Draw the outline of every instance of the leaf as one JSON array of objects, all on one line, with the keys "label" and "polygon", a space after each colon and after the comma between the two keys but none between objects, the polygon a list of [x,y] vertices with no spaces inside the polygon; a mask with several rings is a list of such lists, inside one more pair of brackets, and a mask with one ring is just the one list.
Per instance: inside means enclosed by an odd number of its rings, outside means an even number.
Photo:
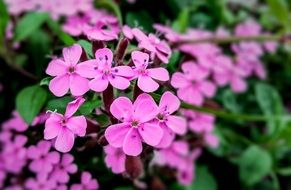
[{"label": "leaf", "polygon": [[167,65],[167,69],[171,72],[177,71],[176,70],[176,69],[180,56],[180,52],[176,51],[174,51],[171,56],[168,64]]},{"label": "leaf", "polygon": [[272,13],[281,23],[285,27],[290,29],[290,25],[289,14],[288,5],[286,1],[284,0],[267,0],[268,5]]},{"label": "leaf", "polygon": [[133,11],[126,14],[126,24],[130,26],[131,27],[142,27],[145,31],[149,32],[153,31],[152,24],[153,26],[154,21],[151,15],[147,12],[142,10],[143,11]]},{"label": "leaf", "polygon": [[38,114],[45,103],[47,98],[47,93],[44,89],[39,86],[35,85],[36,86],[30,86],[23,89],[19,92],[16,98],[16,108],[19,113],[25,121],[26,123],[31,124],[33,120]]},{"label": "leaf", "polygon": [[65,111],[68,103],[74,100],[72,99],[74,98],[67,96],[64,97],[50,100],[47,104],[46,109],[52,111],[57,111],[58,113],[62,113],[62,115]]},{"label": "leaf", "polygon": [[271,172],[272,164],[272,159],[269,153],[263,149],[255,145],[252,145],[246,149],[238,160],[239,171],[239,175],[241,180],[244,183],[249,186],[254,184],[260,181],[260,180]]},{"label": "leaf", "polygon": [[291,167],[286,167],[288,168],[282,168],[277,170],[277,173],[283,176],[291,176]]},{"label": "leaf", "polygon": [[271,116],[277,115],[275,116],[282,116],[284,112],[284,110],[282,100],[277,90],[271,86],[267,84],[261,82],[256,84],[255,89],[255,93],[257,101],[261,109],[266,116],[270,116],[269,119],[268,125],[269,129],[269,132],[272,134],[279,127],[281,122],[283,121],[277,120],[273,120],[275,119]]},{"label": "leaf", "polygon": [[60,40],[67,46],[70,46],[74,44],[75,42],[74,38],[73,38],[69,35],[64,32],[61,28],[59,24],[55,21],[51,19],[48,19],[48,25],[52,31],[59,39]]},{"label": "leaf", "polygon": [[21,41],[33,34],[38,29],[47,21],[49,17],[48,13],[32,12],[30,13],[28,13],[22,17],[15,27],[15,30],[14,37],[16,41]]},{"label": "leaf", "polygon": [[44,78],[41,80],[39,85],[42,86],[48,86],[50,81],[52,78],[53,77],[47,77],[45,78]]},{"label": "leaf", "polygon": [[97,8],[104,8],[113,13],[116,15],[119,21],[119,23],[122,27],[123,24],[121,23],[123,23],[121,11],[118,4],[117,5],[114,1],[110,0],[99,0],[95,1],[95,4]]},{"label": "leaf", "polygon": [[113,189],[115,190],[134,190],[134,188],[127,186],[129,187],[119,187]]},{"label": "leaf", "polygon": [[237,113],[241,112],[240,111],[239,106],[237,102],[235,94],[230,90],[228,89],[224,91],[222,95],[222,100],[223,106],[232,112]]},{"label": "leaf", "polygon": [[206,166],[198,166],[195,172],[196,178],[191,185],[185,188],[185,190],[216,190],[217,188],[217,184],[215,179],[211,173],[209,171]]},{"label": "leaf", "polygon": [[190,13],[189,9],[185,8],[179,13],[177,20],[174,21],[172,28],[178,32],[182,33],[186,32],[187,26],[188,28],[189,14]]},{"label": "leaf", "polygon": [[3,0],[0,0],[0,19],[1,17],[0,22],[0,45],[3,45],[1,44],[5,35],[4,36],[6,28],[6,27],[9,21],[9,16],[6,5]]},{"label": "leaf", "polygon": [[101,106],[102,105],[102,101],[98,99],[97,100],[87,101],[79,108],[79,110],[82,115],[90,115],[94,109],[95,109]]},{"label": "leaf", "polygon": [[78,44],[82,46],[87,54],[88,55],[92,58],[94,56],[92,52],[92,44],[88,41],[84,40],[81,40],[77,41]]},{"label": "leaf", "polygon": [[105,127],[109,125],[110,123],[110,121],[107,115],[103,114],[99,115],[97,115],[94,117],[95,119],[101,127]]}]

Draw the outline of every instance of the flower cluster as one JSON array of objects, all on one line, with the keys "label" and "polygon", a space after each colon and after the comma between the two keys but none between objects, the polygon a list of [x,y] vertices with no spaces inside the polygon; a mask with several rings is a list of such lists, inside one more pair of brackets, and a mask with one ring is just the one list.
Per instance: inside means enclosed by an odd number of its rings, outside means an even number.
[{"label": "flower cluster", "polygon": [[[51,150],[52,144],[50,141],[39,140],[35,146],[24,134],[29,129],[29,125],[25,123],[18,113],[14,111],[12,118],[6,121],[1,125],[2,131],[0,131],[0,143],[3,148],[0,152],[0,188],[5,187],[5,189],[18,189],[41,190],[39,189],[50,190],[69,189],[70,176],[77,173],[77,166],[73,163],[74,157],[70,154],[61,154],[58,152]],[[87,172],[83,172],[81,178],[81,184],[72,184],[70,189],[74,190],[78,189],[97,190],[99,187],[97,180],[91,178],[91,174]],[[36,130],[47,118],[47,114],[41,114],[35,118],[31,126],[36,126],[31,130]],[[32,174],[23,178],[23,174],[28,170]]]}]

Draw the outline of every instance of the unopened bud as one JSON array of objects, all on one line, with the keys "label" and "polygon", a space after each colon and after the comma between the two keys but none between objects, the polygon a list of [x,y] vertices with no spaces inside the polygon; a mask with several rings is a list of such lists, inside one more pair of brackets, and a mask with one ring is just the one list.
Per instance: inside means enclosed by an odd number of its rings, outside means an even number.
[{"label": "unopened bud", "polygon": [[143,169],[143,164],[139,156],[136,157],[132,156],[126,156],[126,160],[125,165],[126,173],[133,179],[137,178],[142,175]]},{"label": "unopened bud", "polygon": [[93,53],[94,55],[97,50],[105,47],[105,45],[103,41],[93,41],[92,48]]},{"label": "unopened bud", "polygon": [[157,177],[153,177],[153,180],[152,178],[150,189],[153,190],[165,190],[166,189],[165,186],[161,180],[161,179]]}]

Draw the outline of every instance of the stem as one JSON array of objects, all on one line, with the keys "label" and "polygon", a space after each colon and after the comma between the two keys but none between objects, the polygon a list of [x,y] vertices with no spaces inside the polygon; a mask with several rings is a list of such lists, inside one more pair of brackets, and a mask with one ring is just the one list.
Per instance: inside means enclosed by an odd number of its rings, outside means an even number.
[{"label": "stem", "polygon": [[[291,119],[291,117],[287,115],[281,115],[283,116],[277,115],[271,116],[257,115],[241,114],[233,113],[222,110],[213,109],[208,107],[200,107],[185,103],[186,102],[181,102],[181,104],[180,108],[188,109],[199,112],[206,113],[222,118],[230,120],[239,121],[254,121],[258,122],[260,121],[264,122],[265,121],[269,121],[270,119],[277,120],[287,119]],[[161,96],[161,95],[153,93],[151,93],[152,97],[156,100],[160,100]]]},{"label": "stem", "polygon": [[290,35],[283,35],[285,36],[277,35],[257,35],[253,36],[234,36],[220,37],[216,37],[200,38],[195,38],[186,40],[182,40],[177,42],[172,45],[174,46],[178,46],[183,44],[187,44],[192,43],[190,44],[203,43],[215,43],[219,44],[236,43],[242,41],[256,41],[260,42],[269,41],[279,41],[290,40]]},{"label": "stem", "polygon": [[104,91],[102,95],[103,95],[103,101],[105,110],[109,113],[110,113],[110,106],[112,103],[114,98],[113,87],[109,84],[105,91]]}]

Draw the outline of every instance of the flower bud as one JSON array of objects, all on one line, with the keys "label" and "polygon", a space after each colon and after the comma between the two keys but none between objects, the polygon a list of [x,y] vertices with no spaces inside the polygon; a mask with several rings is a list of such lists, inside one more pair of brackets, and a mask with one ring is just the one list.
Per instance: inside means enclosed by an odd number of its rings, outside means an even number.
[{"label": "flower bud", "polygon": [[134,178],[138,178],[142,174],[143,170],[143,164],[139,156],[136,157],[132,156],[126,156],[125,166],[126,172],[130,177],[134,179]]}]

